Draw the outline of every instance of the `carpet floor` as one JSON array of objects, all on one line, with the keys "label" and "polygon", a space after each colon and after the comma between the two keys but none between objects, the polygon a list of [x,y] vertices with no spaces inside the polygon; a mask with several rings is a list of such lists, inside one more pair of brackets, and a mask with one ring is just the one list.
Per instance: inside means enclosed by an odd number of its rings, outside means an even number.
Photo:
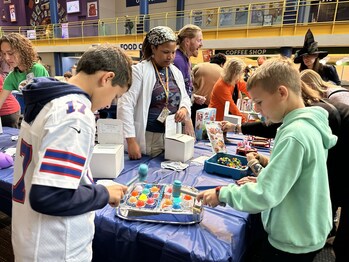
[{"label": "carpet floor", "polygon": [[[13,262],[14,260],[11,239],[11,218],[9,217],[5,214],[1,212],[0,213],[0,262]],[[323,250],[317,255],[314,261],[315,262],[334,262],[335,260],[333,253],[332,255],[332,250],[331,246],[325,246]]]}]

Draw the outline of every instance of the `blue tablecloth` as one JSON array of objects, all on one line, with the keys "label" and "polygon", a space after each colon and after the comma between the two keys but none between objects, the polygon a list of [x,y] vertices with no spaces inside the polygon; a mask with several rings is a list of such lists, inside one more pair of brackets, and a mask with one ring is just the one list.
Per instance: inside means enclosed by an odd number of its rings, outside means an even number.
[{"label": "blue tablecloth", "polygon": [[[229,207],[204,208],[203,220],[199,224],[189,225],[176,225],[138,222],[123,220],[115,215],[115,209],[108,205],[101,210],[97,210],[95,220],[96,229],[93,245],[93,262],[120,261],[124,262],[131,261],[162,261],[166,262],[177,261],[241,261],[243,257],[251,230],[247,213],[237,211]],[[201,190],[234,182],[231,178],[207,174],[203,169],[203,165],[187,162],[191,165],[185,170],[179,172],[161,168],[160,164],[164,160],[163,155],[153,158],[144,156],[141,160],[130,161],[125,153],[125,167],[121,174],[114,180],[125,185],[137,175],[138,168],[141,163],[147,163],[149,168],[147,181],[151,183],[171,183],[176,179],[181,180],[183,184],[193,186]],[[0,210],[11,215],[11,192],[13,168],[0,170]],[[5,147],[13,146],[17,142],[11,141],[11,135],[18,135],[18,130],[4,127],[4,132],[0,137],[0,146]],[[208,141],[200,141],[195,144],[195,158],[199,156],[211,156],[212,154]],[[233,143],[227,146],[228,153],[235,154],[236,143],[243,136],[234,136]]]},{"label": "blue tablecloth", "polygon": [[[97,211],[95,220],[96,230],[93,246],[94,251],[93,262],[106,261],[165,261],[242,261],[250,233],[249,214],[237,211],[229,207],[218,207],[214,209],[205,207],[202,222],[194,225],[175,225],[127,221],[117,217],[114,208],[107,206],[103,209]],[[147,181],[151,183],[171,183],[176,179],[181,180],[182,184],[193,186],[201,190],[234,182],[230,178],[207,174],[203,169],[203,165],[198,165],[191,162],[189,167],[184,171],[177,172],[166,169],[161,169],[160,164],[164,160],[162,155],[153,159],[145,158],[135,162],[126,160],[124,171],[115,181],[125,184],[137,175],[139,163],[147,163],[149,168]],[[209,156],[213,154],[208,141],[201,141],[195,144],[195,158],[202,155]],[[243,136],[234,136],[231,144],[227,146],[228,153],[235,154],[237,142],[242,140]]]},{"label": "blue tablecloth", "polygon": [[[13,167],[12,167],[4,169],[0,169],[0,211],[1,211],[11,216],[12,202],[11,204],[12,198],[12,191],[13,171]],[[16,146],[17,141],[12,141],[11,137],[14,136],[18,135],[19,130],[14,128],[4,127],[3,128],[3,132],[0,136],[0,150],[2,151],[7,148]]]}]

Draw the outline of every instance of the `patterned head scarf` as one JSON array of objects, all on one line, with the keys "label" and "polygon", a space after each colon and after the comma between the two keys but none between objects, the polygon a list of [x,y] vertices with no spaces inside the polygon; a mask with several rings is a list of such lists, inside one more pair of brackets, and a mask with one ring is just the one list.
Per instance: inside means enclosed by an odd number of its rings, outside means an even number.
[{"label": "patterned head scarf", "polygon": [[157,46],[167,42],[172,41],[176,42],[177,38],[175,34],[172,29],[166,26],[158,26],[153,28],[147,33],[146,37],[150,44]]}]

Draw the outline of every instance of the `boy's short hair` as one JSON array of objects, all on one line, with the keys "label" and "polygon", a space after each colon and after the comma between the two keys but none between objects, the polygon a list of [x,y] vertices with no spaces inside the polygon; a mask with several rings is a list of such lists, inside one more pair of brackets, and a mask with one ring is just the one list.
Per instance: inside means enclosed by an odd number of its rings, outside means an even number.
[{"label": "boy's short hair", "polygon": [[253,87],[258,86],[262,87],[264,90],[270,93],[274,93],[281,84],[286,87],[290,90],[299,95],[301,94],[301,81],[299,72],[292,60],[286,57],[279,57],[277,58],[268,59],[262,66],[258,67],[252,75],[247,82],[247,91],[251,90]]},{"label": "boy's short hair", "polygon": [[115,46],[109,45],[99,45],[101,46],[93,47],[89,48],[81,57],[78,62],[76,70],[76,73],[83,72],[89,75],[93,74],[99,71],[114,72],[115,76],[112,80],[112,85],[114,86],[118,85],[121,87],[127,87],[128,90],[132,83],[132,61],[130,57],[120,48]]}]

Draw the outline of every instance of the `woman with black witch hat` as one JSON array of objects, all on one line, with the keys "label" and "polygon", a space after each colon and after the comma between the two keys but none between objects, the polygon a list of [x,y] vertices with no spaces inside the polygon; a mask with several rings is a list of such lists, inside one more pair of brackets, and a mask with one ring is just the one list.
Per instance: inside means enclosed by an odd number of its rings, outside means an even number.
[{"label": "woman with black witch hat", "polygon": [[314,40],[314,36],[309,28],[306,34],[303,47],[300,50],[296,51],[294,61],[296,63],[300,63],[300,71],[307,69],[311,69],[317,72],[325,82],[330,81],[339,86],[341,83],[335,67],[332,65],[324,65],[320,63],[320,60],[328,55],[328,51],[318,51],[318,43]]}]

